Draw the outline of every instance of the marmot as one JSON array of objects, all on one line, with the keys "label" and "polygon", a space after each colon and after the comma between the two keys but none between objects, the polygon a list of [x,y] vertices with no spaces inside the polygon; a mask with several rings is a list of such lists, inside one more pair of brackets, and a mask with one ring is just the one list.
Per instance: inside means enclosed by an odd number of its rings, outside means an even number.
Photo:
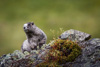
[{"label": "marmot", "polygon": [[38,45],[40,49],[42,45],[46,43],[47,37],[45,33],[39,28],[33,23],[35,22],[29,22],[25,24],[24,25],[23,27],[26,34],[27,39],[24,41],[21,47],[22,52],[24,53],[24,51],[28,51],[29,52],[32,50],[36,49],[37,51],[37,47]]}]

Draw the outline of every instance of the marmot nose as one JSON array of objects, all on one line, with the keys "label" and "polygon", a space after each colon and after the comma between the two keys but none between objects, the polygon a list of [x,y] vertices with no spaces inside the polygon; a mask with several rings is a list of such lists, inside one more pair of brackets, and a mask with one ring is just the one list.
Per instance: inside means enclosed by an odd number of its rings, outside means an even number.
[{"label": "marmot nose", "polygon": [[26,29],[27,31],[28,27],[23,27],[25,31]]},{"label": "marmot nose", "polygon": [[24,28],[25,30],[25,27]]},{"label": "marmot nose", "polygon": [[26,29],[27,29],[28,24],[24,24],[23,28]]}]

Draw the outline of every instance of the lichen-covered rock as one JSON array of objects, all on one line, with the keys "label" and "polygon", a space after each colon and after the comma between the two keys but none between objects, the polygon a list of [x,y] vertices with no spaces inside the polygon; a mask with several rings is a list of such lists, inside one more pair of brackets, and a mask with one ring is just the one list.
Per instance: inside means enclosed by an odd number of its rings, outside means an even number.
[{"label": "lichen-covered rock", "polygon": [[68,39],[72,41],[81,42],[88,40],[91,38],[91,35],[77,30],[71,29],[67,31],[66,31],[59,36],[59,38],[64,39]]},{"label": "lichen-covered rock", "polygon": [[100,38],[96,38],[92,39],[88,41],[87,42],[85,48],[82,48],[82,55],[81,55],[77,58],[76,59],[74,62],[69,62],[65,64],[61,65],[64,67],[71,67],[69,66],[74,67],[100,67]]},{"label": "lichen-covered rock", "polygon": [[[61,61],[62,63],[61,62],[59,66],[62,67],[100,67],[100,38],[98,38],[90,39],[91,35],[86,33],[71,29],[71,30],[66,31],[60,35],[62,36],[58,37],[63,40],[70,40],[77,43],[79,47],[80,45],[81,49],[82,50],[81,55],[80,55],[75,58],[74,57],[74,61],[66,62]],[[39,64],[43,63],[45,60],[46,55],[48,55],[49,51],[54,47],[51,47],[53,43],[54,45],[55,41],[54,39],[53,41],[52,41],[48,44],[44,44],[42,47],[42,49],[36,50],[34,50],[29,53],[27,51],[23,53],[21,51],[17,50],[12,53],[4,55],[3,54],[0,58],[0,67],[34,67]],[[67,52],[69,52],[68,54],[69,56],[72,51],[67,50]],[[51,67],[54,64],[56,66],[57,64],[56,63],[51,63]],[[77,52],[72,52],[76,54],[74,55],[78,55],[75,53],[79,53]],[[55,51],[53,52],[52,53],[56,54],[54,53],[58,51]],[[64,44],[62,43],[57,43],[60,44]],[[65,51],[61,49],[63,52]],[[58,52],[57,56],[59,54]]]},{"label": "lichen-covered rock", "polygon": [[[24,67],[28,65],[30,65],[28,64],[32,61],[34,60],[31,60],[35,58],[29,59],[31,58],[26,58],[26,57],[28,54],[29,53],[23,54],[21,51],[17,50],[15,51],[11,54],[4,55],[0,57],[0,67],[18,67],[19,66]],[[25,63],[27,64],[24,64]]]},{"label": "lichen-covered rock", "polygon": [[49,49],[44,49],[46,50],[41,50],[40,54],[38,55],[38,59],[41,60],[43,60],[48,53],[49,51]]}]

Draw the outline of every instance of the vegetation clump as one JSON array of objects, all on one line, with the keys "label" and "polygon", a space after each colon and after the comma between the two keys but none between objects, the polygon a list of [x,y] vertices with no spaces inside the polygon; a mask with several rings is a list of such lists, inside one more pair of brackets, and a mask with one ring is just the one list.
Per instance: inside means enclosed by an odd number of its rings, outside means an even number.
[{"label": "vegetation clump", "polygon": [[68,40],[55,39],[54,43],[50,46],[52,47],[49,52],[45,58],[45,61],[37,65],[37,67],[61,67],[59,65],[63,63],[70,62],[74,61],[76,57],[78,57],[81,53],[81,49],[78,45],[78,44],[72,41]]}]

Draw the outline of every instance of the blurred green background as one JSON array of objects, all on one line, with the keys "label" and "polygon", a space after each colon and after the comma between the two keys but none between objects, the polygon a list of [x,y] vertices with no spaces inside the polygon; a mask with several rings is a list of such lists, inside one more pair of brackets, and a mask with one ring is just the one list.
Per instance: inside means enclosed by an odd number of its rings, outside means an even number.
[{"label": "blurred green background", "polygon": [[99,38],[100,36],[100,0],[0,0],[0,55],[7,54],[7,53],[11,53],[15,50],[20,50],[21,46],[23,42],[26,38],[25,34],[23,30],[23,24],[29,22],[34,21],[36,25],[44,31],[47,35],[48,39],[47,44],[51,39],[52,41],[53,36],[50,30],[51,29],[55,30],[56,31],[60,29],[58,28],[63,28],[64,30],[73,29],[79,30],[90,34],[92,35],[92,38]]}]

